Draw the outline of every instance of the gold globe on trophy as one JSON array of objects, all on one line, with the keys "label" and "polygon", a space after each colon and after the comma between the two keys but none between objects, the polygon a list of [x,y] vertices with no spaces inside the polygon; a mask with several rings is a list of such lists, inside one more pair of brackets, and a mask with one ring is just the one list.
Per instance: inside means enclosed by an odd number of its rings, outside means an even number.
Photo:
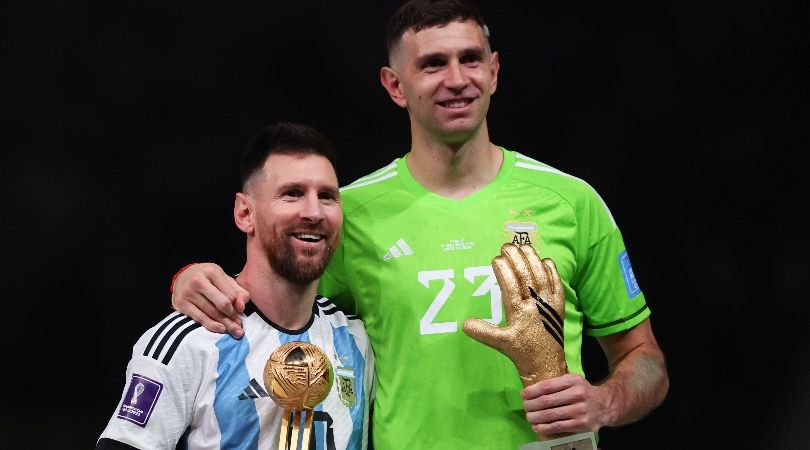
[{"label": "gold globe on trophy", "polygon": [[333,368],[326,354],[317,346],[304,342],[290,342],[279,347],[272,353],[265,366],[264,373],[264,384],[271,397],[284,411],[280,432],[279,449],[294,450],[298,448],[298,439],[302,418],[305,414],[301,449],[308,449],[313,419],[313,408],[327,398],[333,383]]}]

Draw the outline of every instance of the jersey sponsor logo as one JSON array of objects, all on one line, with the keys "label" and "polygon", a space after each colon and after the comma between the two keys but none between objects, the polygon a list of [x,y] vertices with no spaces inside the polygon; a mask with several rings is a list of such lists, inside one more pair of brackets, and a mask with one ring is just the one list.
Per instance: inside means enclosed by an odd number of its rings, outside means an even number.
[{"label": "jersey sponsor logo", "polygon": [[383,260],[387,261],[393,258],[398,258],[400,257],[413,255],[413,251],[403,239],[398,239],[394,245],[389,248],[387,253],[383,256]]},{"label": "jersey sponsor logo", "polygon": [[504,243],[511,243],[517,245],[526,244],[534,246],[537,241],[537,225],[532,222],[523,222],[512,221],[504,223]]},{"label": "jersey sponsor logo", "polygon": [[627,251],[625,250],[619,254],[618,258],[626,289],[628,295],[631,299],[637,296],[641,291],[633,271]]},{"label": "jersey sponsor logo", "polygon": [[242,393],[238,397],[239,400],[245,400],[249,398],[253,398],[268,397],[269,395],[262,385],[254,378],[250,380],[248,385],[244,388]]},{"label": "jersey sponsor logo", "polygon": [[441,249],[446,252],[449,251],[467,250],[471,249],[475,246],[475,242],[471,241],[467,241],[464,239],[454,239],[445,244],[441,244]]},{"label": "jersey sponsor logo", "polygon": [[163,388],[163,384],[157,381],[138,374],[133,374],[132,379],[122,401],[121,408],[117,414],[117,418],[129,421],[143,427],[146,425]]}]

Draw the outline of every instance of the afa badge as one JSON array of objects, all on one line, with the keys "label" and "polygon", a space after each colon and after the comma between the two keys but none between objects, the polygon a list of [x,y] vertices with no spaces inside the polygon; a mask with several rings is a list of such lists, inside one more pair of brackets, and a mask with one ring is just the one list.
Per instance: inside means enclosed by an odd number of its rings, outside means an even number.
[{"label": "afa badge", "polygon": [[524,222],[510,221],[504,223],[504,243],[511,243],[517,245],[527,244],[532,246],[537,250],[536,242],[538,238],[537,233],[537,225],[532,222]]},{"label": "afa badge", "polygon": [[338,387],[339,397],[341,401],[346,407],[351,408],[356,405],[356,395],[354,386],[355,380],[354,370],[350,367],[338,366],[335,369],[335,377]]}]

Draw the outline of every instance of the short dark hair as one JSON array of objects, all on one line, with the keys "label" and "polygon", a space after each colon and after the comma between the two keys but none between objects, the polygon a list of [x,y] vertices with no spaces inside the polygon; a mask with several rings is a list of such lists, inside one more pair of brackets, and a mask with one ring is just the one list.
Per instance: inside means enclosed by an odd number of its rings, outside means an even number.
[{"label": "short dark hair", "polygon": [[242,188],[244,189],[246,184],[253,175],[263,167],[266,160],[271,154],[302,155],[314,154],[322,156],[329,160],[333,167],[336,168],[336,156],[331,144],[324,135],[311,126],[286,122],[280,122],[266,126],[253,138],[243,155],[240,169]]},{"label": "short dark hair", "polygon": [[390,18],[386,34],[386,44],[389,57],[393,48],[405,32],[409,30],[417,32],[430,27],[446,25],[454,21],[473,21],[485,30],[485,37],[489,37],[482,15],[475,5],[465,0],[410,0],[399,8]]}]

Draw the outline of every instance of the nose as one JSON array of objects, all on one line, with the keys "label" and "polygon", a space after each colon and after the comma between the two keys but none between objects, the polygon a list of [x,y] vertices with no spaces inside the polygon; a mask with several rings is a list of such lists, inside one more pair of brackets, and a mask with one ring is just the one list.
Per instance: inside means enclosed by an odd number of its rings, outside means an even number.
[{"label": "nose", "polygon": [[457,90],[461,90],[467,85],[468,79],[464,71],[464,67],[458,60],[449,62],[447,69],[447,75],[445,79],[445,85],[450,89]]},{"label": "nose", "polygon": [[323,206],[320,200],[316,194],[315,194],[305,196],[300,213],[300,217],[307,222],[317,223],[324,219]]}]

